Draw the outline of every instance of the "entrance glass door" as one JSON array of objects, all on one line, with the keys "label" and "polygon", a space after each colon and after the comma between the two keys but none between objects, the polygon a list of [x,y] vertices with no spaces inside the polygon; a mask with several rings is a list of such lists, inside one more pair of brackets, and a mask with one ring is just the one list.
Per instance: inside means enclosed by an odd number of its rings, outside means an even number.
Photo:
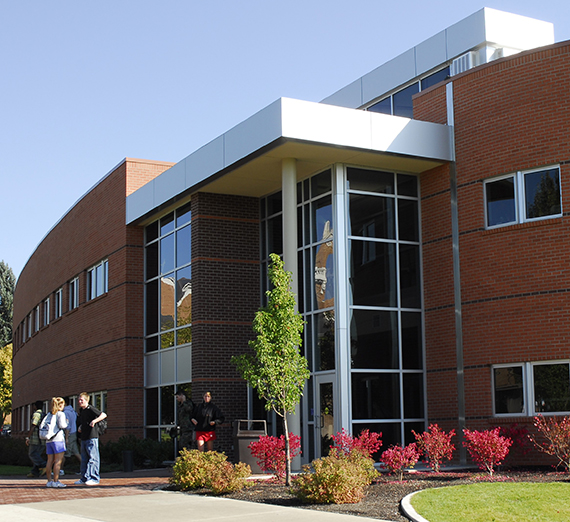
[{"label": "entrance glass door", "polygon": [[326,375],[324,376],[316,376],[315,381],[316,386],[315,393],[315,432],[315,443],[316,457],[322,457],[328,455],[330,447],[333,445],[332,435],[334,435],[334,415],[335,411],[334,400],[334,384],[332,375]]}]

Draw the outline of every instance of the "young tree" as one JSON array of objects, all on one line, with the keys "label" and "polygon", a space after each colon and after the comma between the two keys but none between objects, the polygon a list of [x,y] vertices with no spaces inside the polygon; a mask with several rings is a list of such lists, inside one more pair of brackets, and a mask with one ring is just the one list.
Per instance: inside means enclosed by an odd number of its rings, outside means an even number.
[{"label": "young tree", "polygon": [[12,407],[12,344],[9,344],[0,349],[0,416],[1,418],[0,427],[4,424],[4,420],[11,411]]},{"label": "young tree", "polygon": [[0,349],[12,341],[13,298],[15,286],[15,277],[12,270],[4,261],[0,261]]},{"label": "young tree", "polygon": [[277,254],[270,254],[271,262],[268,271],[273,290],[267,290],[268,304],[256,313],[252,326],[258,337],[248,343],[254,353],[232,357],[232,361],[242,376],[258,393],[259,397],[265,401],[265,406],[268,411],[272,410],[282,417],[285,437],[285,447],[287,467],[286,472],[286,484],[290,486],[291,468],[291,456],[287,415],[293,413],[301,398],[305,382],[310,376],[307,361],[298,349],[302,342],[303,321],[301,315],[295,311],[295,296],[291,291],[291,274],[285,271],[283,262]]}]

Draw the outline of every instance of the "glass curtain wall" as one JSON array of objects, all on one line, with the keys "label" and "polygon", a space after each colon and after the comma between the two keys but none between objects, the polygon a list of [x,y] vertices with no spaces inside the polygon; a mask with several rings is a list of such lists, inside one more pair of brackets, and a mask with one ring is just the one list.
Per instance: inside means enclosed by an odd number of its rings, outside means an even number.
[{"label": "glass curtain wall", "polygon": [[191,397],[192,294],[191,249],[191,219],[190,202],[146,227],[145,232],[145,394],[146,436],[155,439],[170,439],[170,430],[177,423],[175,394],[178,388],[184,389]]}]

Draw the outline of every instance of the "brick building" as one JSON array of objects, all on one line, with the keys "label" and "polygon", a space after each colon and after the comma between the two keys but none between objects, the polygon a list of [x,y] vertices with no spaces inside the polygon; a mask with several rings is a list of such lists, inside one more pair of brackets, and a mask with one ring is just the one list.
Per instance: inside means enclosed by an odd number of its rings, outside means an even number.
[{"label": "brick building", "polygon": [[[230,364],[231,356],[247,350],[253,316],[263,299],[269,253],[283,254],[306,325],[303,348],[312,373],[292,426],[302,437],[304,462],[324,453],[331,434],[343,428],[355,433],[366,428],[383,432],[384,446],[412,441],[411,430],[421,431],[433,421],[448,429],[519,425],[531,427],[533,415],[570,413],[570,386],[567,309],[570,275],[567,265],[570,164],[569,112],[570,42],[554,43],[552,24],[484,8],[376,69],[317,104],[282,98],[175,164],[126,159],[72,207],[35,250],[17,282],[14,316],[14,433],[26,431],[32,401],[87,390],[107,409],[111,438],[130,433],[153,438],[165,437],[176,418],[173,393],[182,386],[197,400],[209,389],[228,419],[220,431],[219,448],[233,455],[231,420],[263,416],[261,407]],[[538,463],[540,455],[531,453],[525,461]],[[277,430],[275,419],[268,417],[271,431]]]}]

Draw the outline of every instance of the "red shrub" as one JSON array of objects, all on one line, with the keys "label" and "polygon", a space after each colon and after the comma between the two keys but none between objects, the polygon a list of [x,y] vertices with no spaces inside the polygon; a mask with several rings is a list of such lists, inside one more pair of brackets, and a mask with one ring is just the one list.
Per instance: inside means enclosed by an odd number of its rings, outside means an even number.
[{"label": "red shrub", "polygon": [[491,430],[480,431],[464,429],[463,431],[466,441],[463,443],[469,452],[474,461],[479,465],[480,469],[488,471],[492,477],[495,466],[500,465],[507,455],[512,442],[509,438],[501,436],[499,427]]}]

